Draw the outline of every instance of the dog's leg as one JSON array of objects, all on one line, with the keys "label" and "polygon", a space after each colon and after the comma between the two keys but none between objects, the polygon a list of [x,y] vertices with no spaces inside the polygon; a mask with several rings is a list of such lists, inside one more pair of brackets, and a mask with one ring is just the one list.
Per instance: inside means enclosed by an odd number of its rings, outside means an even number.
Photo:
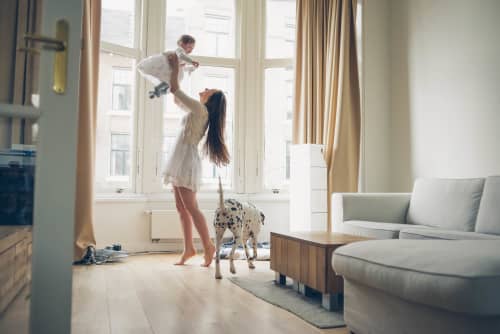
[{"label": "dog's leg", "polygon": [[222,245],[223,236],[225,231],[225,228],[220,227],[216,227],[216,269],[215,278],[217,279],[221,279],[222,277],[220,270],[220,249]]},{"label": "dog's leg", "polygon": [[253,257],[252,259],[256,261],[257,259],[257,237],[254,233],[252,236],[253,255]]},{"label": "dog's leg", "polygon": [[241,233],[239,230],[235,229],[232,230],[232,231],[234,235],[234,239],[235,241],[232,247],[229,260],[230,260],[230,271],[232,274],[236,274],[236,270],[234,264],[234,255],[236,248],[240,245],[242,241],[241,237]]},{"label": "dog's leg", "polygon": [[252,258],[250,256],[249,251],[247,245],[247,241],[249,240],[249,236],[248,233],[244,233],[242,239],[243,245],[245,252],[249,268],[252,269],[256,268],[255,267],[252,262]]}]

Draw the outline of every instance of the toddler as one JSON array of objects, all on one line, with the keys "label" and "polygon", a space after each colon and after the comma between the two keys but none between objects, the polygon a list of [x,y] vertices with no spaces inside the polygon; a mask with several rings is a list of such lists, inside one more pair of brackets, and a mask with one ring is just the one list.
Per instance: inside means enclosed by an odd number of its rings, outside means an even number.
[{"label": "toddler", "polygon": [[[151,99],[166,94],[170,87],[170,82],[172,70],[167,59],[168,55],[175,52],[179,60],[180,67],[184,67],[184,70],[190,73],[199,66],[199,63],[193,60],[188,56],[194,48],[195,44],[195,39],[189,35],[182,35],[177,42],[178,48],[174,51],[167,51],[160,54],[148,57],[140,61],[137,65],[137,69],[144,77],[155,85],[154,90],[149,92],[149,96]],[[179,76],[178,80],[182,82],[183,75],[183,71],[179,71]],[[192,66],[187,67],[187,63]]]}]

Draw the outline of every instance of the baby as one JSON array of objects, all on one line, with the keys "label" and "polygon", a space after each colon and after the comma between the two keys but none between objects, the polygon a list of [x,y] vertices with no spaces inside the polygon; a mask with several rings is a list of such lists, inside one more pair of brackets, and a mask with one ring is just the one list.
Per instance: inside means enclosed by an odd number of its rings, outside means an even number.
[{"label": "baby", "polygon": [[[167,93],[170,86],[171,69],[168,62],[167,56],[174,51],[166,51],[164,53],[148,57],[140,61],[137,65],[137,69],[144,77],[155,85],[154,90],[149,92],[149,98],[159,97]],[[189,35],[182,35],[177,42],[178,47],[175,51],[179,59],[180,66],[185,67],[186,64],[193,65],[188,68],[183,69],[191,72],[199,66],[199,63],[193,60],[188,56],[194,48],[195,44],[195,39]],[[183,71],[179,71],[179,81],[182,81],[183,75]]]}]

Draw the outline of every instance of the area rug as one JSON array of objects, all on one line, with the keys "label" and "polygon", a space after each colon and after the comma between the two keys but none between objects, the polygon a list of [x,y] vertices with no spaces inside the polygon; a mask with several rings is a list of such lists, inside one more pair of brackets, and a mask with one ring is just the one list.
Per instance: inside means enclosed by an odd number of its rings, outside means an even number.
[{"label": "area rug", "polygon": [[228,279],[235,284],[259,298],[288,311],[294,314],[309,323],[321,329],[330,328],[341,327],[345,326],[342,311],[334,312],[328,311],[321,306],[321,297],[320,293],[314,294],[310,297],[306,297],[293,290],[291,282],[287,282],[286,286],[277,285],[274,281],[274,275],[271,273],[265,273],[253,272],[250,276],[242,277],[232,277]]}]

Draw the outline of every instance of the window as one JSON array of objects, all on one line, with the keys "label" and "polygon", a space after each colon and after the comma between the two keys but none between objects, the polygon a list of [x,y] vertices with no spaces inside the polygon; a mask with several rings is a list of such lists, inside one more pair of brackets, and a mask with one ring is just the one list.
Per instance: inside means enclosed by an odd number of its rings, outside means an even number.
[{"label": "window", "polygon": [[291,141],[287,141],[286,144],[286,163],[285,161],[286,169],[286,179],[289,180],[290,178],[290,151]]},{"label": "window", "polygon": [[292,121],[293,116],[293,77],[292,79],[293,73],[293,69],[291,69],[287,72],[288,76],[285,81],[286,89],[286,120]]},{"label": "window", "polygon": [[100,192],[114,192],[121,188],[127,191],[135,191],[135,184],[134,166],[135,160],[135,131],[137,124],[137,90],[135,66],[140,54],[137,31],[141,20],[137,18],[140,12],[140,0],[102,0],[102,7],[101,46],[99,70],[99,82],[96,139],[96,169],[95,178],[96,190]]},{"label": "window", "polygon": [[135,44],[136,26],[135,22],[136,20],[135,16],[136,10],[135,6],[137,1],[133,0],[102,0],[102,9],[101,32],[101,40],[110,43],[127,47],[133,47]]},{"label": "window", "polygon": [[[166,35],[166,41],[167,49],[175,49],[178,38],[184,33],[190,33],[197,40],[193,55],[197,55],[202,66],[189,75],[185,74],[181,86],[183,90],[191,96],[195,97],[206,88],[217,88],[223,91],[227,99],[225,138],[230,153],[232,157],[234,151],[233,142],[233,130],[235,86],[235,80],[237,60],[234,59],[235,51],[235,0],[216,1],[198,0],[189,1],[167,0]],[[233,188],[233,159],[229,166],[218,168],[205,158],[202,162],[202,181],[206,188],[212,188],[216,186],[220,175],[225,188]],[[179,130],[177,125],[183,116],[183,112],[179,112],[171,96],[165,98],[163,136],[173,136],[172,129]],[[170,147],[163,147],[163,152],[169,151]],[[166,145],[173,145],[173,140]],[[162,159],[169,158],[165,154]],[[204,143],[202,139],[200,146]]]},{"label": "window", "polygon": [[197,41],[191,56],[202,65],[192,73],[185,72],[180,87],[190,96],[196,98],[199,92],[207,88],[220,88],[227,96],[227,108],[225,138],[231,157],[231,164],[219,169],[205,158],[202,161],[202,185],[200,191],[214,191],[221,176],[225,190],[243,193],[264,192],[276,189],[286,189],[290,175],[290,153],[292,120],[294,113],[294,75],[293,62],[295,43],[295,0],[159,0],[154,10],[148,10],[144,0],[103,0],[102,30],[96,144],[96,188],[100,193],[121,190],[148,194],[166,193],[162,180],[162,173],[176,140],[185,111],[178,109],[171,93],[151,101],[146,93],[154,86],[136,74],[135,64],[144,57],[177,48],[177,40],[183,34],[191,34]]},{"label": "window", "polygon": [[110,176],[123,176],[128,177],[130,170],[130,151],[129,134],[111,134],[110,169]]},{"label": "window", "polygon": [[167,49],[173,49],[177,48],[177,40],[181,35],[186,33],[195,37],[196,41],[196,45],[192,55],[233,58],[235,55],[235,0],[167,0],[166,19],[166,45]]},{"label": "window", "polygon": [[129,68],[113,68],[113,75],[112,98],[112,109],[119,111],[131,111],[131,98],[132,70]]},{"label": "window", "polygon": [[265,69],[265,86],[264,121],[265,128],[264,135],[265,140],[264,183],[266,188],[271,189],[282,188],[289,177],[289,167],[286,163],[287,143],[291,142],[292,128],[291,120],[292,116],[292,99],[289,89],[291,78],[293,74],[292,68],[288,67],[272,67]]},{"label": "window", "polygon": [[292,58],[294,55],[296,22],[296,17],[295,0],[266,0],[266,58]]},{"label": "window", "polygon": [[269,189],[280,189],[287,185],[290,175],[290,149],[292,133],[294,79],[293,60],[295,41],[295,1],[287,0],[266,0],[266,49],[264,63],[264,82],[265,87],[264,96],[264,152],[264,186]]},{"label": "window", "polygon": [[215,56],[224,54],[226,45],[230,42],[230,31],[231,17],[223,14],[225,12],[219,13],[213,10],[205,12],[205,16],[207,39],[206,44],[212,46],[209,48],[207,48],[209,55]]}]

